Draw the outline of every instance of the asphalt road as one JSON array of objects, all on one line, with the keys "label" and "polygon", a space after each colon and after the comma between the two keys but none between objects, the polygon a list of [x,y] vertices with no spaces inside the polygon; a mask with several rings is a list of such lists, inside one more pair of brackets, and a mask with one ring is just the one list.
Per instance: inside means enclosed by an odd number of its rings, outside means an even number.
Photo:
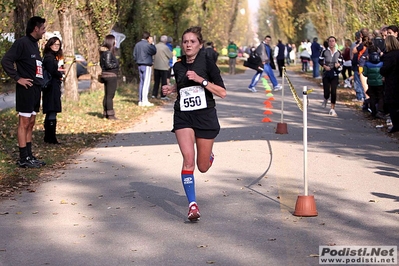
[{"label": "asphalt road", "polygon": [[0,202],[0,265],[210,265],[319,265],[319,245],[338,246],[398,245],[399,195],[398,142],[364,120],[363,115],[338,103],[336,109],[339,117],[328,117],[328,109],[321,109],[322,89],[291,72],[289,75],[300,98],[303,85],[315,90],[309,95],[307,153],[307,173],[309,194],[314,195],[318,213],[316,217],[298,217],[293,215],[298,197],[304,190],[304,175],[303,116],[286,85],[284,93],[284,121],[287,125],[288,134],[276,134],[276,123],[280,122],[282,92],[274,92],[269,123],[262,123],[267,95],[259,82],[257,94],[246,90],[253,72],[248,71],[244,74],[223,77],[229,93],[226,99],[217,99],[217,108],[222,129],[214,144],[215,162],[206,175],[195,171],[197,199],[202,216],[198,223],[189,223],[186,218],[188,207],[180,179],[182,159],[174,135],[170,131],[172,124],[172,103],[160,108],[109,140],[78,156],[75,164],[70,165],[64,170],[54,171],[51,177],[36,185],[33,192],[25,191],[11,199],[5,199]]}]

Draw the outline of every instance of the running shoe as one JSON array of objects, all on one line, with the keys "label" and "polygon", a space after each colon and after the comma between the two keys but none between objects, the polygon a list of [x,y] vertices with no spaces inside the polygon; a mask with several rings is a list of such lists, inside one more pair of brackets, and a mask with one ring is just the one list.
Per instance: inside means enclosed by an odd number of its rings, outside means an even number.
[{"label": "running shoe", "polygon": [[41,165],[39,166],[44,166],[47,164],[43,161],[39,160],[34,156],[32,156],[34,155],[30,156],[32,162]]},{"label": "running shoe", "polygon": [[347,88],[351,88],[351,82],[349,78],[347,78],[344,82],[344,87]]},{"label": "running shoe", "polygon": [[278,85],[275,86],[273,90],[273,91],[277,91],[282,90],[282,86],[278,84]]},{"label": "running shoe", "polygon": [[200,218],[200,214],[198,206],[196,202],[191,202],[189,206],[188,219],[189,220],[192,222],[198,221]]},{"label": "running shoe", "polygon": [[334,109],[331,109],[329,113],[330,117],[331,116],[337,117],[337,114]]},{"label": "running shoe", "polygon": [[256,87],[248,87],[248,90],[254,93],[258,91],[254,88]]},{"label": "running shoe", "polygon": [[150,102],[142,102],[141,106],[144,107],[150,107],[154,106],[154,104]]},{"label": "running shoe", "polygon": [[24,159],[21,159],[17,161],[17,165],[22,168],[40,168],[41,166],[42,165],[35,163],[29,156]]},{"label": "running shoe", "polygon": [[323,99],[325,100],[323,101],[321,106],[323,107],[321,108],[326,108],[327,103],[327,99]]}]

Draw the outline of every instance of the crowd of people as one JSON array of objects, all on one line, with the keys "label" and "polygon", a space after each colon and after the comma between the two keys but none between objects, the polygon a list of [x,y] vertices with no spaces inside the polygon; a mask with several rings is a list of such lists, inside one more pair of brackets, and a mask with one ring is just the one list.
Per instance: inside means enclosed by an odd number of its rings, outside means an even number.
[{"label": "crowd of people", "polygon": [[[371,31],[366,28],[362,28],[354,34],[355,42],[345,38],[345,46],[339,51],[335,37],[331,36],[323,43],[318,61],[323,70],[322,75],[322,82],[324,93],[324,100],[321,106],[326,107],[327,101],[331,95],[331,109],[329,114],[335,116],[337,115],[335,111],[336,91],[339,84],[340,76],[342,76],[342,81],[341,85],[347,88],[353,88],[357,96],[352,101],[362,103],[362,109],[370,114],[372,119],[380,119],[386,121],[388,126],[388,132],[393,133],[399,131],[399,54],[398,27],[394,25],[390,25]],[[313,74],[317,67],[313,63]],[[315,74],[312,77],[317,78]]]},{"label": "crowd of people", "polygon": [[355,40],[345,39],[344,45],[340,50],[336,37],[330,36],[320,44],[317,37],[313,38],[313,43],[306,39],[299,45],[297,51],[295,45],[286,44],[284,45],[280,39],[273,48],[271,42],[271,36],[267,35],[259,46],[250,48],[248,60],[244,65],[257,71],[253,77],[248,88],[251,92],[256,92],[256,85],[263,71],[268,76],[275,90],[281,89],[272,69],[276,69],[275,62],[277,62],[280,78],[282,66],[295,62],[296,58],[300,59],[303,72],[312,71],[313,78],[320,79],[323,87],[323,96],[322,107],[326,109],[329,99],[331,104],[328,114],[332,116],[338,116],[335,110],[338,85],[347,88],[354,88],[356,96],[352,101],[362,103],[362,109],[370,114],[372,119],[381,119],[387,122],[389,134],[399,131],[399,61],[398,54],[398,26],[390,25],[371,31],[367,28],[363,28],[354,34]]}]

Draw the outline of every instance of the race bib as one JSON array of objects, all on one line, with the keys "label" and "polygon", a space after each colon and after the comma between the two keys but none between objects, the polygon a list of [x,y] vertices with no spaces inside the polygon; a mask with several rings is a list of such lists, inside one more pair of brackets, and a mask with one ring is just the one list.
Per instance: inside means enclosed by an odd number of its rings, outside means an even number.
[{"label": "race bib", "polygon": [[206,100],[205,91],[203,87],[199,86],[190,86],[192,87],[187,87],[180,89],[180,110],[183,111],[189,111],[202,109],[207,108],[207,104]]},{"label": "race bib", "polygon": [[38,60],[36,60],[36,77],[44,79],[43,78],[43,72],[42,61]]}]

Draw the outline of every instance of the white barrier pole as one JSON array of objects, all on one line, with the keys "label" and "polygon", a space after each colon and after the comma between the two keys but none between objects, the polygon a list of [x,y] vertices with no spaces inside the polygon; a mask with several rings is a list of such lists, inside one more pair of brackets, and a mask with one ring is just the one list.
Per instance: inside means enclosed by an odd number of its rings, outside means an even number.
[{"label": "white barrier pole", "polygon": [[307,168],[307,92],[307,86],[303,86],[303,135],[304,157],[303,164],[304,184],[304,195],[298,196],[298,198],[295,206],[295,210],[293,214],[295,216],[310,217],[317,216],[318,214],[314,197],[313,195],[308,195],[308,191]]},{"label": "white barrier pole", "polygon": [[303,155],[304,160],[303,163],[304,163],[303,167],[304,181],[304,195],[308,197],[308,189],[307,170],[307,86],[303,86],[303,135],[304,157]]},{"label": "white barrier pole", "polygon": [[281,123],[283,123],[284,119],[283,120],[284,113],[283,115],[284,111],[284,92],[285,88],[284,84],[285,78],[285,67],[283,68],[282,77],[282,94],[281,109]]},{"label": "white barrier pole", "polygon": [[286,71],[284,66],[283,68],[282,75],[282,79],[281,88],[282,92],[281,109],[281,119],[280,123],[277,123],[276,132],[276,133],[281,134],[288,134],[287,125],[287,124],[283,122],[284,120],[284,96],[285,86],[284,86],[286,75]]}]

